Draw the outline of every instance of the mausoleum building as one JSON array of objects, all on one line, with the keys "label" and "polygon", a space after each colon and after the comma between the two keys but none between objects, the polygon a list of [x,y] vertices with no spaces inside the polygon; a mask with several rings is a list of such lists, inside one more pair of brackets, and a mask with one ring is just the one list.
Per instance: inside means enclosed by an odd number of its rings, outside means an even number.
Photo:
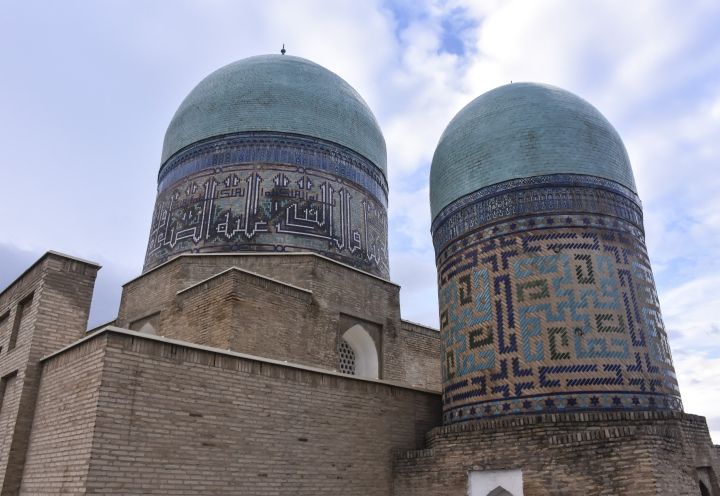
[{"label": "mausoleum building", "polygon": [[589,102],[556,87],[521,82],[497,88],[476,98],[449,123],[436,148],[430,175],[432,237],[436,252],[440,314],[440,330],[401,319],[399,286],[390,281],[387,213],[389,193],[385,140],[374,115],[360,95],[339,76],[308,60],[283,54],[252,57],[224,66],[200,82],[181,103],[167,130],[160,163],[157,194],[143,272],[124,286],[116,320],[87,332],[86,327],[98,264],[49,251],[0,294],[0,495],[82,494],[475,496],[608,495],[719,495],[720,452],[711,442],[705,418],[684,413],[644,239],[643,214],[626,149],[612,125]]}]

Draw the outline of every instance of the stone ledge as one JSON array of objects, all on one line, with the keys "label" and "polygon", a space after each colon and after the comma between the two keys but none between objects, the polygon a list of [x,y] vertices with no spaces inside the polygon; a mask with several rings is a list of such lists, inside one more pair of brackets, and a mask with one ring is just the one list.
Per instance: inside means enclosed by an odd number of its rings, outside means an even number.
[{"label": "stone ledge", "polygon": [[[453,437],[453,441],[447,441],[453,445],[458,443],[455,435],[465,433],[482,433],[495,434],[499,431],[516,429],[525,430],[529,436],[532,429],[552,428],[544,438],[547,445],[556,447],[578,445],[591,442],[616,440],[640,435],[660,438],[673,442],[681,442],[682,434],[666,422],[677,424],[687,422],[706,427],[705,417],[685,413],[665,411],[648,412],[593,412],[529,415],[517,415],[506,418],[472,421],[444,426],[435,427],[426,434],[426,448],[395,453],[395,460],[429,459],[434,457],[437,451],[438,443],[443,437]],[[465,440],[469,444],[474,444],[473,438],[469,437]],[[720,457],[720,445],[713,446]],[[572,428],[572,432],[562,432],[564,428]]]},{"label": "stone ledge", "polygon": [[427,335],[432,337],[439,339],[439,330],[422,324],[417,323],[407,320],[401,320],[401,329],[410,332],[414,332]]},{"label": "stone ledge", "polygon": [[253,253],[241,252],[223,252],[219,253],[181,253],[158,265],[123,284],[123,288],[135,282],[152,273],[188,257],[314,257],[318,260],[329,264],[343,267],[369,277],[386,284],[399,288],[400,286],[392,281],[332,259],[314,252],[292,252],[276,253],[270,252],[266,253],[258,252]]},{"label": "stone ledge", "polygon": [[312,298],[312,291],[296,286],[237,267],[232,267],[227,269],[177,292],[177,296],[185,296],[196,292],[210,285],[219,283],[226,278],[234,278],[239,280],[274,292],[278,294],[288,295],[309,303]]}]

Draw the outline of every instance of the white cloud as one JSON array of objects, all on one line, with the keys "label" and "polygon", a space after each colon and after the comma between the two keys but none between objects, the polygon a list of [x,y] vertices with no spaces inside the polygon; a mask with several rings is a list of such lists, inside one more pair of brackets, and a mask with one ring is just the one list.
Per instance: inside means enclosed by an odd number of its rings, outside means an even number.
[{"label": "white cloud", "polygon": [[696,352],[675,356],[674,362],[677,374],[685,411],[690,413],[706,415],[711,431],[711,435],[715,443],[720,443],[720,412],[717,407],[720,403],[720,357],[711,358],[701,352]]}]

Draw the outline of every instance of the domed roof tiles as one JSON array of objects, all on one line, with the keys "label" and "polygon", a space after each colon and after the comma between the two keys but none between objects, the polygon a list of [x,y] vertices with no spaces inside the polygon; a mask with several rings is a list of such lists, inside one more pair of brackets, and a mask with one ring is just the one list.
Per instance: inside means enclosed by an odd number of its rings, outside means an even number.
[{"label": "domed roof tiles", "polygon": [[445,207],[457,199],[484,187],[513,179],[560,173],[592,175],[615,181],[635,191],[634,179],[626,150],[617,132],[599,111],[586,101],[571,93],[552,86],[533,83],[514,83],[491,90],[472,101],[453,118],[441,137],[433,158],[430,177],[431,210],[433,219]]},{"label": "domed roof tiles", "polygon": [[343,79],[319,65],[302,58],[285,55],[260,55],[240,60],[219,69],[202,80],[188,95],[177,110],[166,132],[162,155],[163,164],[174,154],[185,147],[201,140],[231,133],[259,131],[286,132],[323,139],[347,147],[372,161],[386,175],[386,146],[379,126],[371,111],[360,95]]}]

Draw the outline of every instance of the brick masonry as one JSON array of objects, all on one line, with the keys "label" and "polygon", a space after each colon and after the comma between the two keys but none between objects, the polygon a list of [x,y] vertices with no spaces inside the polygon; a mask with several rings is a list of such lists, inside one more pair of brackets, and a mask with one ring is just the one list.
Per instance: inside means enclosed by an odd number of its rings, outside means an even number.
[{"label": "brick masonry", "polygon": [[34,420],[30,437],[29,448],[22,479],[21,494],[85,493],[90,465],[99,397],[105,353],[105,338],[99,337],[81,346],[75,347],[43,364],[42,379],[38,394]]},{"label": "brick masonry", "polygon": [[94,282],[99,265],[52,252],[48,252],[0,294],[0,394],[0,440],[0,475],[2,482],[1,495],[17,494],[23,472],[40,379],[39,361],[41,357],[68,345],[82,337],[86,328]]},{"label": "brick masonry", "polygon": [[408,321],[402,321],[400,327],[401,331],[404,365],[405,381],[411,385],[421,387],[426,387],[433,390],[440,390],[441,386],[440,360],[441,346],[438,330]]},{"label": "brick masonry", "polygon": [[[399,287],[382,279],[313,253],[292,254],[182,255],[125,285],[117,321],[118,326],[139,330],[149,321],[158,335],[305,365],[337,370],[339,365],[338,338],[354,324],[360,324],[373,336],[380,360],[380,378],[424,388],[439,389],[439,334],[436,330],[400,321]],[[233,267],[239,270],[224,272]]]},{"label": "brick masonry", "polygon": [[[521,415],[461,423],[435,428],[427,435],[427,448],[399,454],[395,460],[394,495],[465,496],[469,471],[522,469],[524,496],[627,495],[652,495],[695,496],[700,494],[698,486],[698,470],[710,467],[716,474],[720,473],[720,459],[710,440],[705,418],[676,412],[595,412],[583,413]],[[715,476],[713,491],[720,490]]]},{"label": "brick masonry", "polygon": [[44,381],[40,392],[26,474],[20,494],[50,494],[73,491],[88,494],[144,494],[158,491],[167,494],[306,494],[389,495],[392,487],[392,456],[398,450],[421,448],[425,433],[440,422],[440,397],[436,393],[294,366],[125,331],[104,330],[43,361]]}]

